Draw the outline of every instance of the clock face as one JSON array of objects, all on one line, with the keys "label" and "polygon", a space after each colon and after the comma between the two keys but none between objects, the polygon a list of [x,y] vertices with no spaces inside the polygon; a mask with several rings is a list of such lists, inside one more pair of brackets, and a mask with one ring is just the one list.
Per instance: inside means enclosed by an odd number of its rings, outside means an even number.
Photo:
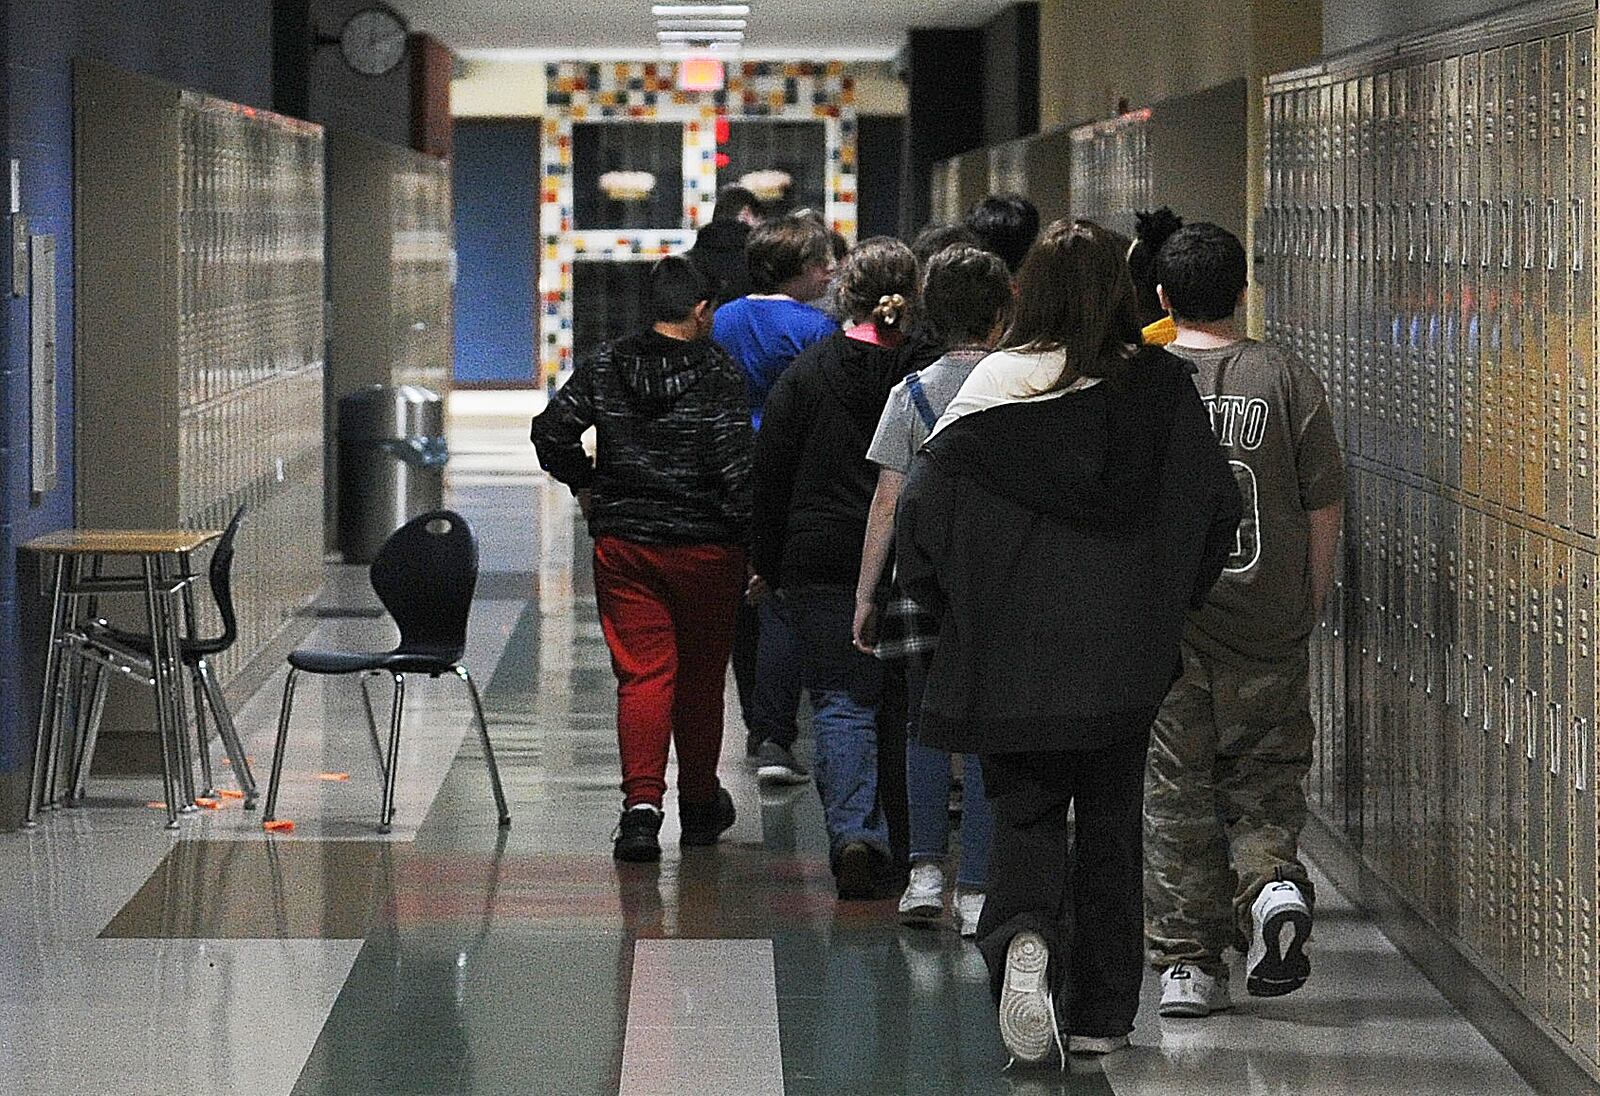
[{"label": "clock face", "polygon": [[404,58],[407,42],[406,27],[392,11],[381,7],[374,7],[356,13],[347,20],[340,34],[340,48],[347,64],[358,73],[369,76],[382,76],[394,70]]}]

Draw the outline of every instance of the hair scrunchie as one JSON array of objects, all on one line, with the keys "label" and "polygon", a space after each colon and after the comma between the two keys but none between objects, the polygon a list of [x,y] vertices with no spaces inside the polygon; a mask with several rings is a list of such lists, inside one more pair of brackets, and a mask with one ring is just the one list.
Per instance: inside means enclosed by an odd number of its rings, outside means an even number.
[{"label": "hair scrunchie", "polygon": [[907,309],[907,302],[901,294],[887,294],[882,296],[873,312],[873,318],[875,322],[887,327],[894,327],[903,317]]}]

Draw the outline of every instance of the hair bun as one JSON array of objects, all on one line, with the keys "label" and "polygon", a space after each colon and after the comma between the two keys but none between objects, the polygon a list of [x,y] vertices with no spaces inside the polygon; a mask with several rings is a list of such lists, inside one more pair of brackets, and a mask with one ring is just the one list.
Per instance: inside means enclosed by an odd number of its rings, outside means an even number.
[{"label": "hair bun", "polygon": [[897,324],[904,315],[907,308],[907,302],[900,293],[882,295],[873,313],[874,321],[883,325],[892,327]]}]

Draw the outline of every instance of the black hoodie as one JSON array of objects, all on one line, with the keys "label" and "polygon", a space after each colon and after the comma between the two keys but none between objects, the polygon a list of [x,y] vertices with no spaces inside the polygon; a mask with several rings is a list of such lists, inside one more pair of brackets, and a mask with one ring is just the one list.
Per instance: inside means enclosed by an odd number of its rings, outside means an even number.
[{"label": "black hoodie", "polygon": [[[711,340],[681,341],[649,330],[602,346],[576,370],[532,424],[531,434],[542,468],[574,490],[591,489],[593,504],[589,522],[590,534],[656,544],[744,544],[749,526],[749,478],[752,435],[742,370]],[[596,458],[591,462],[580,440],[590,425],[597,428]]]},{"label": "black hoodie", "polygon": [[1204,599],[1233,547],[1241,508],[1238,489],[1184,364],[1161,350],[1145,349],[1122,382],[1106,382],[1060,397],[1016,403],[968,415],[933,436],[915,461],[896,515],[898,578],[910,596],[941,617],[940,642],[931,668],[921,721],[921,741],[954,752],[988,753],[1097,748],[1146,731],[1178,671],[1185,608]]},{"label": "black hoodie", "polygon": [[713,287],[715,304],[723,304],[754,292],[750,279],[746,257],[746,246],[751,229],[741,221],[714,221],[699,230],[694,246],[686,254]]},{"label": "black hoodie", "polygon": [[773,586],[842,585],[854,588],[857,580],[869,508],[879,470],[865,458],[890,390],[917,364],[906,350],[874,346],[837,332],[803,351],[775,384],[767,400],[756,444],[752,557],[754,569]]}]

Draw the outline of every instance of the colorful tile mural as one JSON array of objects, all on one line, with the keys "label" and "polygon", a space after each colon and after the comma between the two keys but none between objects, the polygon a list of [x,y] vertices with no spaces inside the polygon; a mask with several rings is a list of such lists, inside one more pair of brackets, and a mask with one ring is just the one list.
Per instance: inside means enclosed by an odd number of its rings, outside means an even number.
[{"label": "colorful tile mural", "polygon": [[[546,382],[572,367],[572,264],[576,257],[644,261],[692,247],[696,229],[709,218],[717,186],[718,118],[821,122],[826,132],[828,181],[825,215],[835,229],[853,241],[857,229],[856,128],[853,80],[839,63],[747,62],[729,64],[725,90],[713,92],[679,92],[675,61],[615,63],[549,63],[542,153],[540,354]],[[679,229],[579,231],[574,220],[573,123],[602,121],[623,124],[633,121],[679,121],[684,125],[682,222]]]}]

